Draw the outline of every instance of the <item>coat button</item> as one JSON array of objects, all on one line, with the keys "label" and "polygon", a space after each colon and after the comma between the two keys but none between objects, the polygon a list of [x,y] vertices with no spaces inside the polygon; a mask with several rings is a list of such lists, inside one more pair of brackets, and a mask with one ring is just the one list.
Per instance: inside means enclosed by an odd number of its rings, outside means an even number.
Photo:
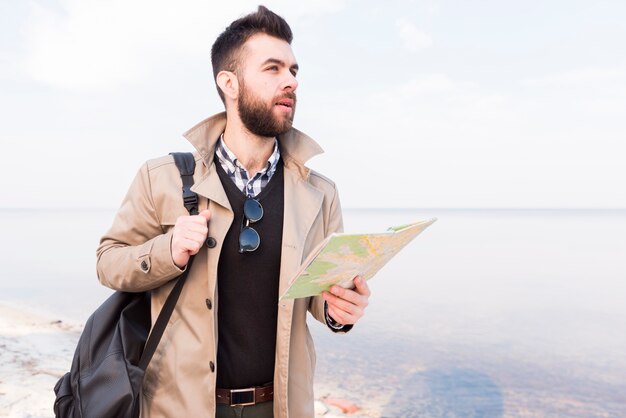
[{"label": "coat button", "polygon": [[140,268],[141,266],[142,271],[147,272],[149,268],[148,264],[144,259],[141,263]]},{"label": "coat button", "polygon": [[213,248],[215,247],[217,243],[214,237],[208,237],[205,242],[207,247],[209,248]]},{"label": "coat button", "polygon": [[211,300],[207,298],[205,301],[207,307],[210,311],[212,308],[212,304]]},{"label": "coat button", "polygon": [[214,372],[215,370],[215,365],[213,361],[211,361],[210,360],[209,365],[211,372]]}]

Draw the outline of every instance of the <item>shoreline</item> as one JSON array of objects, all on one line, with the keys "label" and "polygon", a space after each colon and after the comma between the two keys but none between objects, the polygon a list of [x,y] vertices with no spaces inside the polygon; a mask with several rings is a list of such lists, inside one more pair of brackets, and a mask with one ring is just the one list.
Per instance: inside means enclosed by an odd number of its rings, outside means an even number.
[{"label": "shoreline", "polygon": [[[84,324],[66,322],[49,316],[43,312],[27,308],[22,308],[5,301],[0,301],[0,417],[21,418],[48,418],[54,416],[53,405],[55,399],[53,388],[58,379],[69,370],[76,346]],[[331,392],[316,384],[316,416],[323,416],[327,418],[347,416],[355,418],[370,418],[379,417],[380,413],[371,408],[358,408],[356,401],[334,397]]]},{"label": "shoreline", "polygon": [[22,310],[3,302],[0,305],[0,416],[15,417],[53,417],[54,385],[58,379],[68,371],[82,327],[49,318],[38,312]]}]

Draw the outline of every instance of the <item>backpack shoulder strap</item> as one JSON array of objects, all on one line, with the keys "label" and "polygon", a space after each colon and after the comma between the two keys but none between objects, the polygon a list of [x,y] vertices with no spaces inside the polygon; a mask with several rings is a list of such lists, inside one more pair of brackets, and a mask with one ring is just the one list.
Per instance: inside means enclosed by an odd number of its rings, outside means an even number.
[{"label": "backpack shoulder strap", "polygon": [[194,183],[193,177],[195,169],[195,160],[193,154],[188,152],[186,153],[170,153],[173,157],[180,174],[183,183],[182,194],[185,207],[191,215],[198,215],[198,195],[190,190]]},{"label": "backpack shoulder strap", "polygon": [[[156,350],[157,347],[175,307],[192,265],[194,256],[191,256],[184,271],[167,298],[148,338],[141,356],[138,366],[145,371]],[[190,215],[198,215],[198,195],[190,190],[193,185],[193,176],[195,169],[195,160],[192,153],[171,153],[178,168],[183,182],[182,192],[184,204]]]}]

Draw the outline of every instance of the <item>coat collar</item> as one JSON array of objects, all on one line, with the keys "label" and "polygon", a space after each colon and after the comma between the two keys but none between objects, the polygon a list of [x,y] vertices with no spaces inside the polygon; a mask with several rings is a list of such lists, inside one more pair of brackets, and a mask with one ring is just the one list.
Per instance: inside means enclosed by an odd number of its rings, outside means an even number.
[{"label": "coat collar", "polygon": [[[302,177],[305,179],[309,176],[309,171],[304,164],[314,156],[323,153],[323,149],[310,137],[294,128],[293,128],[278,137],[279,143],[281,147],[281,153],[285,167],[289,168],[293,165]],[[212,116],[200,122],[183,134],[183,135],[197,150],[208,168],[213,162],[216,144],[220,136],[224,132],[226,125],[226,113],[224,112]]]}]

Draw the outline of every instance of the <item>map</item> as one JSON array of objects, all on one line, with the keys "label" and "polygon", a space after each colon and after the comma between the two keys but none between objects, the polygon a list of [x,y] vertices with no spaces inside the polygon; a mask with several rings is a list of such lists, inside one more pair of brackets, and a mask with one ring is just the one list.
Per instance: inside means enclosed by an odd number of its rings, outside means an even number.
[{"label": "map", "polygon": [[289,287],[280,299],[292,299],[318,295],[336,284],[346,288],[353,287],[352,280],[355,276],[360,275],[366,280],[370,279],[396,254],[419,234],[436,220],[436,218],[390,228],[387,232],[366,234],[356,234],[336,233],[329,236],[307,257],[290,283]]}]

